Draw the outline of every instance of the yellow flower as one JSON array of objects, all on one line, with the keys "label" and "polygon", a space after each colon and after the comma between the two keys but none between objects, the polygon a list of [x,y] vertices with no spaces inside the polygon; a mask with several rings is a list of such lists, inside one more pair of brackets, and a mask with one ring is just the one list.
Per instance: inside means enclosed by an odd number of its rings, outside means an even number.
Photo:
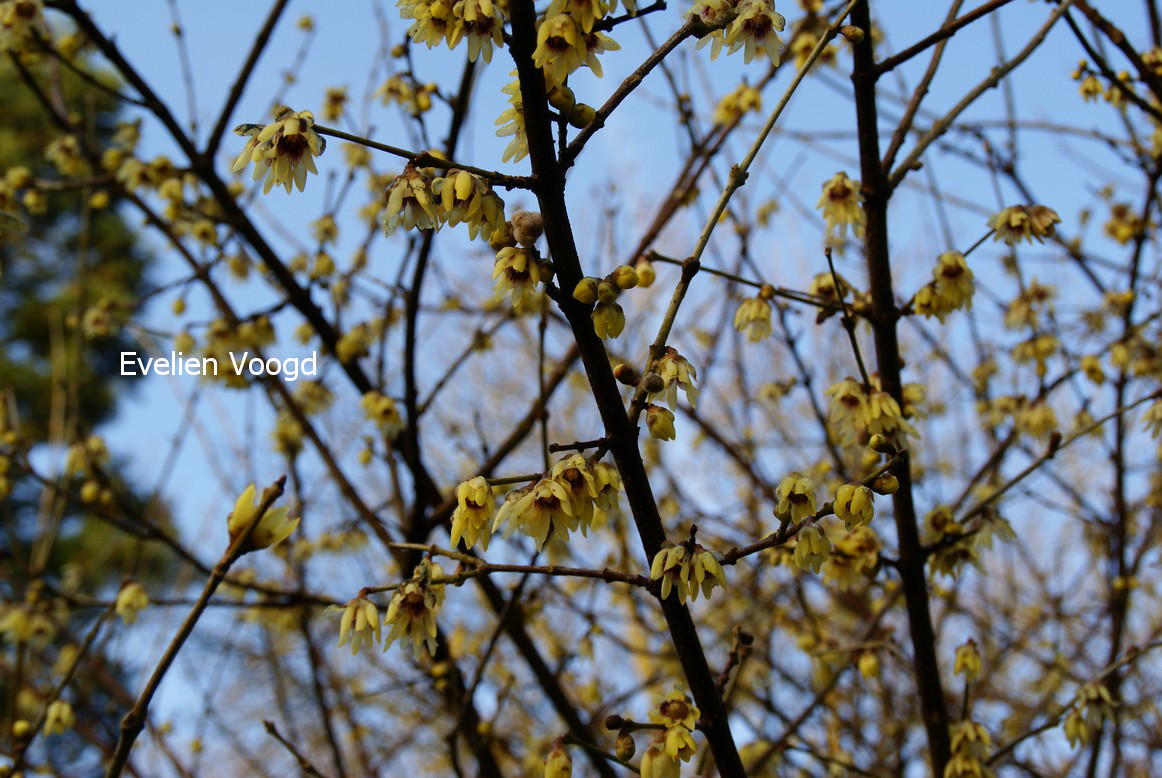
[{"label": "yellow flower", "polygon": [[458,0],[453,6],[453,13],[459,22],[454,28],[449,38],[449,47],[454,48],[464,34],[468,36],[468,59],[475,62],[482,53],[485,63],[490,63],[494,45],[498,48],[503,48],[503,31],[504,17],[499,7],[491,0]]},{"label": "yellow flower", "polygon": [[365,393],[361,400],[361,404],[367,418],[375,423],[379,430],[390,438],[393,438],[404,429],[404,421],[395,401],[391,398],[377,391]]},{"label": "yellow flower", "polygon": [[426,647],[430,655],[435,655],[437,628],[435,615],[444,598],[444,584],[432,582],[445,576],[439,564],[425,559],[415,568],[412,579],[402,584],[395,592],[384,619],[384,624],[391,626],[383,642],[385,652],[398,638],[402,650],[406,643],[410,639],[413,656],[418,662],[422,647]]},{"label": "yellow flower", "polygon": [[680,762],[666,752],[664,740],[655,740],[643,754],[639,769],[642,778],[680,778]]},{"label": "yellow flower", "polygon": [[251,137],[233,165],[233,172],[239,172],[252,162],[255,166],[253,177],[255,181],[265,177],[263,190],[266,194],[276,185],[283,186],[289,194],[293,184],[300,192],[304,190],[307,172],[318,174],[313,158],[325,152],[326,141],[313,130],[314,116],[310,111],[295,112],[285,108],[278,115],[275,122],[269,125],[245,124],[235,128],[234,133]]},{"label": "yellow flower", "polygon": [[508,494],[504,507],[497,514],[493,524],[494,532],[502,522],[505,526],[504,537],[510,537],[516,529],[535,540],[538,550],[542,549],[552,531],[564,542],[568,542],[570,532],[577,529],[578,524],[570,498],[569,491],[564,484],[551,478],[542,478],[526,491]]},{"label": "yellow flower", "polygon": [[435,0],[431,2],[424,0],[402,0],[397,4],[400,8],[400,14],[402,18],[414,20],[407,32],[414,42],[426,44],[429,49],[444,41],[448,41],[450,47],[453,39],[459,40],[460,34],[457,29],[463,23],[453,15],[453,3],[449,0]]},{"label": "yellow flower", "polygon": [[949,312],[964,309],[971,309],[975,287],[972,271],[968,268],[964,256],[959,252],[951,251],[941,254],[933,271],[934,281],[917,293],[915,303],[917,312],[927,317],[936,316],[941,322]]},{"label": "yellow flower", "polygon": [[650,721],[662,725],[667,729],[680,726],[690,731],[694,730],[700,715],[700,710],[693,704],[684,687],[680,684],[675,684],[673,688],[649,713]]},{"label": "yellow flower", "polygon": [[696,406],[699,391],[694,385],[697,375],[695,368],[672,347],[667,347],[665,352],[655,365],[655,371],[662,378],[664,385],[660,391],[651,393],[649,400],[664,399],[672,410],[677,408],[677,390],[679,386],[683,387],[688,403],[692,408]]},{"label": "yellow flower", "polygon": [[731,0],[702,0],[692,7],[688,15],[699,20],[712,31],[702,37],[696,46],[699,50],[708,43],[712,43],[711,54],[711,60],[717,59],[725,42],[725,32],[724,27],[729,24],[734,17],[735,2]]},{"label": "yellow flower", "polygon": [[981,657],[974,640],[970,638],[956,650],[954,669],[954,674],[964,676],[967,682],[971,682],[980,677],[982,670]]},{"label": "yellow flower", "polygon": [[1100,81],[1095,75],[1089,73],[1082,81],[1079,87],[1080,94],[1086,102],[1095,101],[1101,97],[1104,91]]},{"label": "yellow flower", "polygon": [[602,0],[552,0],[546,11],[546,17],[567,12],[580,21],[581,28],[587,34],[591,32],[596,21],[605,17],[609,10],[608,4]]},{"label": "yellow flower", "polygon": [[[502,162],[519,161],[528,155],[529,151],[523,111],[523,103],[518,79],[503,87],[502,91],[509,95],[509,108],[502,112],[494,124],[501,126],[496,132],[496,136],[503,137],[513,136],[502,155]],[[509,74],[516,76],[515,70]]]},{"label": "yellow flower", "polygon": [[326,89],[324,101],[323,114],[327,121],[339,121],[343,114],[348,98],[346,87],[332,87]]},{"label": "yellow flower", "polygon": [[983,726],[970,719],[960,722],[953,731],[951,745],[952,755],[945,768],[944,778],[981,778],[992,773],[984,764],[989,755],[991,740]]},{"label": "yellow flower", "polygon": [[749,64],[758,52],[764,52],[774,66],[778,66],[781,43],[776,32],[785,29],[785,18],[776,11],[773,0],[742,0],[735,5],[737,16],[725,31],[725,43],[728,47],[728,53],[733,53],[740,48],[744,48],[744,62]]},{"label": "yellow flower", "polygon": [[549,15],[540,22],[537,32],[537,45],[533,56],[535,65],[544,71],[548,84],[553,86],[563,84],[566,78],[585,63],[588,54],[584,32],[577,20],[568,11]]},{"label": "yellow flower", "polygon": [[[405,108],[411,116],[418,117],[432,108],[432,101],[431,96],[435,90],[434,85],[414,86],[398,74],[390,77],[379,87],[375,94],[386,105],[394,102]],[[346,147],[352,149],[363,148],[358,146],[350,145]]]},{"label": "yellow flower", "polygon": [[794,471],[782,480],[776,491],[778,501],[775,508],[775,516],[781,520],[789,519],[795,524],[799,524],[812,518],[816,515],[815,486],[812,480],[798,471]]},{"label": "yellow flower", "polygon": [[482,549],[487,550],[491,532],[491,523],[495,507],[495,500],[492,488],[484,477],[478,476],[458,485],[456,490],[457,506],[452,515],[451,546],[455,549],[463,536],[465,549],[472,549],[479,540]]},{"label": "yellow flower", "polygon": [[869,524],[874,516],[874,495],[869,488],[859,483],[847,483],[838,488],[834,502],[834,509],[837,516],[844,522],[846,529],[850,532],[854,527]]},{"label": "yellow flower", "polygon": [[1142,421],[1145,428],[1149,430],[1152,438],[1157,438],[1162,431],[1162,400],[1151,405],[1144,415]]},{"label": "yellow flower", "polygon": [[664,546],[656,555],[652,561],[650,579],[661,581],[661,596],[664,600],[672,591],[677,590],[679,603],[684,604],[687,597],[696,601],[700,590],[707,599],[715,586],[726,587],[725,573],[717,557],[710,551],[698,544],[694,544],[692,553],[686,544]]},{"label": "yellow flower", "polygon": [[[610,51],[618,51],[622,47],[613,39],[601,31],[585,34],[584,40],[586,55],[584,64],[598,77],[603,77],[603,70],[597,55]],[[569,117],[574,127],[583,128],[593,119],[592,108],[578,103],[575,111],[569,112]]]},{"label": "yellow flower", "polygon": [[805,570],[810,569],[818,575],[824,562],[828,560],[832,547],[830,540],[820,527],[815,524],[809,524],[797,533],[793,559],[799,568]]},{"label": "yellow flower", "polygon": [[690,563],[685,545],[678,544],[661,549],[655,556],[652,563],[650,576],[651,580],[661,580],[661,598],[666,599],[672,591],[677,590],[679,603],[684,604],[687,597],[690,593],[689,587]]},{"label": "yellow flower", "polygon": [[[289,518],[289,507],[269,507],[261,517],[251,533],[244,549],[250,551],[271,547],[286,539],[299,524],[300,518]],[[256,487],[252,482],[237,499],[233,510],[228,517],[228,531],[231,543],[254,521],[259,507],[256,501]]]},{"label": "yellow flower", "polygon": [[503,201],[485,180],[467,171],[452,169],[445,176],[437,178],[432,182],[431,191],[438,199],[441,222],[454,227],[462,222],[468,223],[469,239],[475,239],[479,234],[487,240],[493,232],[503,227],[505,221]]},{"label": "yellow flower", "polygon": [[619,472],[615,466],[601,461],[590,461],[590,468],[593,474],[597,495],[595,499],[596,506],[602,510],[609,512],[617,510],[619,506],[619,492],[621,488],[621,480]]},{"label": "yellow flower", "polygon": [[68,730],[72,729],[75,723],[75,715],[72,707],[68,702],[61,700],[54,700],[48,707],[45,722],[42,730],[47,737],[56,734],[62,734]]},{"label": "yellow flower", "polygon": [[866,220],[866,215],[862,206],[862,197],[859,192],[860,182],[849,179],[845,173],[841,171],[823,184],[822,193],[816,207],[822,210],[826,225],[826,241],[831,244],[840,244],[845,241],[847,228],[851,226],[854,234],[858,237],[862,236]]},{"label": "yellow flower", "polygon": [[350,643],[352,656],[357,655],[360,648],[372,648],[381,638],[379,613],[375,605],[370,600],[359,597],[349,601],[344,607],[330,606],[327,610],[341,610],[340,632],[338,648]]},{"label": "yellow flower", "polygon": [[680,725],[668,728],[665,732],[663,741],[666,754],[671,758],[684,762],[689,761],[697,751],[697,745],[692,736],[690,730]]},{"label": "yellow flower", "polygon": [[545,769],[543,778],[572,778],[572,763],[571,758],[561,739],[557,739],[552,750],[546,757],[544,761]]},{"label": "yellow flower", "polygon": [[148,596],[143,586],[134,580],[126,584],[120,589],[115,602],[115,612],[122,620],[124,624],[129,625],[135,622],[140,611],[144,610],[149,604]]},{"label": "yellow flower", "polygon": [[596,305],[591,313],[591,317],[596,334],[601,338],[616,338],[623,332],[626,321],[622,307],[617,302],[601,302]]},{"label": "yellow flower", "polygon": [[988,223],[991,228],[995,230],[993,241],[1002,240],[1012,247],[1023,240],[1043,242],[1046,237],[1052,237],[1055,232],[1055,225],[1060,222],[1060,218],[1052,209],[1038,205],[1014,206],[1003,209],[991,217]]},{"label": "yellow flower", "polygon": [[498,251],[492,277],[495,281],[495,299],[498,301],[509,295],[515,308],[523,302],[527,304],[532,302],[536,292],[536,285],[541,281],[542,271],[534,250],[515,246],[506,246]]},{"label": "yellow flower", "polygon": [[409,163],[401,174],[392,181],[387,190],[387,208],[381,218],[386,235],[390,235],[401,225],[406,229],[436,229],[439,225],[439,216],[433,191],[434,181],[429,169],[417,169]]},{"label": "yellow flower", "polygon": [[750,341],[757,342],[769,337],[771,330],[771,316],[770,303],[761,296],[748,298],[741,303],[735,314],[733,323],[736,330],[746,333]]},{"label": "yellow flower", "polygon": [[675,415],[667,408],[650,404],[647,409],[647,426],[650,433],[654,438],[661,440],[673,440],[677,437],[674,425]]},{"label": "yellow flower", "polygon": [[12,52],[16,54],[24,54],[34,51],[36,37],[50,37],[43,18],[43,0],[7,0],[0,4],[0,50]]},{"label": "yellow flower", "polygon": [[715,109],[712,119],[714,123],[724,125],[732,124],[738,121],[748,112],[759,112],[762,106],[760,91],[744,82],[740,84],[731,92],[722,97]]},{"label": "yellow flower", "polygon": [[568,493],[573,516],[578,523],[583,534],[587,535],[587,530],[592,521],[597,491],[596,479],[582,454],[574,454],[556,463],[550,471],[550,477],[565,487]]}]

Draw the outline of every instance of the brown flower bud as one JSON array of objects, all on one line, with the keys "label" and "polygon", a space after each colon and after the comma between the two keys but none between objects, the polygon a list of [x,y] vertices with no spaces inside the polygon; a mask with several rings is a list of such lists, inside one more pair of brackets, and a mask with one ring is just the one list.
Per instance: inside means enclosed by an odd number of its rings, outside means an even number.
[{"label": "brown flower bud", "polygon": [[861,42],[865,36],[864,30],[858,27],[851,25],[845,25],[840,28],[840,34],[850,42],[854,44],[857,44]]},{"label": "brown flower bud", "polygon": [[544,228],[543,219],[540,213],[527,211],[519,211],[513,214],[511,221],[513,235],[518,243],[526,247],[531,247],[543,233]]},{"label": "brown flower bud", "polygon": [[625,363],[620,363],[615,367],[613,372],[616,379],[623,384],[630,386],[637,386],[641,379],[636,370],[631,366]]},{"label": "brown flower bud", "polygon": [[615,742],[615,752],[618,758],[623,762],[628,762],[634,755],[636,751],[636,744],[631,732],[628,728],[622,728],[619,732]]},{"label": "brown flower bud", "polygon": [[665,388],[665,381],[657,372],[649,372],[644,377],[642,381],[642,386],[647,393],[654,394],[660,392]]}]

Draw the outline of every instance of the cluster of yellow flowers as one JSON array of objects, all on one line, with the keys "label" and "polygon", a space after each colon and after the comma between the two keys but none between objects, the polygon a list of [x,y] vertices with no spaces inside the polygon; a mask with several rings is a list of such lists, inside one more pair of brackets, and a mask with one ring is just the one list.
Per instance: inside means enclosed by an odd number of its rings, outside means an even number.
[{"label": "cluster of yellow flowers", "polygon": [[1103,683],[1091,682],[1083,685],[1078,691],[1072,707],[1063,719],[1063,730],[1071,745],[1076,746],[1085,745],[1089,740],[1092,731],[1100,725],[1103,719],[1112,718],[1115,704],[1109,691]]},{"label": "cluster of yellow flowers", "polygon": [[263,190],[267,194],[275,185],[282,186],[289,193],[293,184],[301,192],[305,187],[307,172],[318,174],[313,158],[325,152],[326,140],[314,131],[314,115],[309,111],[296,112],[287,107],[278,112],[275,122],[269,125],[243,124],[235,128],[234,133],[250,138],[233,166],[233,172],[240,172],[253,162],[255,166],[252,180],[265,179]]},{"label": "cluster of yellow flowers", "polygon": [[831,245],[842,245],[846,238],[847,227],[851,227],[856,237],[861,237],[866,223],[866,215],[863,209],[860,182],[851,180],[844,172],[840,171],[823,184],[821,196],[816,207],[822,210],[826,225],[826,242]]},{"label": "cluster of yellow flowers", "polygon": [[730,125],[740,120],[747,112],[760,112],[762,105],[761,94],[757,89],[749,85],[745,81],[721,98],[716,107],[712,117],[714,123],[722,125]]},{"label": "cluster of yellow flowers", "polygon": [[957,724],[952,733],[951,746],[951,755],[943,774],[943,778],[980,778],[991,773],[986,766],[991,744],[991,739],[984,727],[972,719],[967,719]]},{"label": "cluster of yellow flowers", "polygon": [[584,305],[594,305],[591,316],[595,331],[600,338],[617,338],[625,327],[625,316],[622,307],[616,302],[621,292],[641,285],[646,287],[653,281],[652,277],[645,279],[650,283],[645,283],[636,269],[628,265],[621,265],[603,279],[592,277],[582,278],[574,288],[573,298]]},{"label": "cluster of yellow flowers", "polygon": [[498,512],[492,486],[481,476],[461,483],[456,490],[457,505],[452,516],[451,544],[454,548],[463,540],[465,547],[471,550],[478,542],[483,549],[487,549],[491,534],[503,525],[505,538],[518,531],[534,539],[539,551],[552,534],[566,543],[571,532],[580,530],[584,536],[592,525],[597,510],[609,512],[618,509],[618,492],[621,486],[620,476],[613,465],[574,454],[557,462],[547,474],[523,488],[510,491]]},{"label": "cluster of yellow flowers", "polygon": [[847,378],[830,387],[825,393],[831,397],[829,408],[829,422],[841,443],[845,445],[851,445],[867,439],[871,435],[880,434],[896,444],[903,435],[918,435],[916,431],[908,422],[906,413],[892,396],[875,385],[866,387],[854,379]]},{"label": "cluster of yellow flowers", "polygon": [[1039,205],[1023,205],[1005,208],[992,216],[988,224],[995,232],[993,237],[994,241],[1003,240],[1006,244],[1013,246],[1022,241],[1035,242],[1044,242],[1045,238],[1051,238],[1055,233],[1055,225],[1060,223],[1060,218],[1056,212],[1047,207]]},{"label": "cluster of yellow flowers", "polygon": [[882,545],[874,531],[867,526],[855,526],[848,532],[835,540],[822,568],[824,582],[836,585],[839,589],[848,590],[867,583],[868,576],[873,575],[877,566]]},{"label": "cluster of yellow flowers", "polygon": [[968,267],[964,255],[956,251],[949,251],[940,255],[936,266],[933,270],[934,280],[916,292],[914,303],[916,312],[928,318],[935,316],[941,321],[952,311],[972,308],[972,300],[975,289],[973,273]]},{"label": "cluster of yellow flowers", "polygon": [[681,764],[692,759],[698,748],[692,734],[696,727],[700,712],[681,685],[677,685],[650,713],[651,722],[664,727],[643,754],[639,768],[642,778],[679,778]]},{"label": "cluster of yellow flowers", "polygon": [[774,0],[702,0],[694,5],[688,14],[701,20],[712,31],[700,39],[698,48],[711,44],[711,60],[715,59],[725,46],[729,54],[742,49],[744,53],[744,61],[749,64],[759,52],[765,54],[773,65],[779,65],[779,52],[782,45],[777,33],[785,28],[785,18],[776,11]]},{"label": "cluster of yellow flowers", "polygon": [[691,540],[676,544],[666,544],[654,557],[650,573],[651,580],[661,580],[661,598],[666,599],[673,590],[677,593],[679,603],[684,604],[687,598],[696,601],[700,589],[708,600],[715,585],[726,588],[725,573],[719,560],[714,553]]},{"label": "cluster of yellow flowers", "polygon": [[372,421],[381,432],[389,438],[394,438],[405,426],[402,416],[395,401],[391,398],[377,391],[365,393],[361,400],[362,407],[368,420]]},{"label": "cluster of yellow flowers", "polygon": [[554,0],[538,23],[536,48],[533,55],[535,65],[543,71],[549,88],[563,84],[570,75],[582,66],[587,66],[599,77],[603,74],[597,55],[606,51],[619,50],[620,46],[602,31],[593,31],[594,23],[603,13],[604,3],[581,0]]},{"label": "cluster of yellow flowers", "polygon": [[475,61],[482,55],[486,63],[491,61],[493,46],[503,48],[503,28],[505,17],[502,7],[491,0],[398,0],[401,18],[414,20],[407,32],[412,40],[432,48],[444,41],[452,50],[467,36],[469,59]]},{"label": "cluster of yellow flowers", "polygon": [[444,225],[456,226],[461,223],[467,223],[470,238],[474,239],[479,235],[488,239],[504,227],[504,202],[493,190],[490,184],[478,175],[454,168],[439,176],[434,168],[418,168],[409,163],[401,174],[388,185],[386,195],[387,207],[382,217],[385,234],[390,235],[401,226],[407,229],[438,229]]},{"label": "cluster of yellow flowers", "polygon": [[[409,644],[415,659],[419,659],[421,649],[426,647],[430,655],[435,654],[437,630],[435,615],[444,599],[444,571],[438,563],[425,558],[414,570],[412,578],[398,586],[389,605],[382,624],[390,627],[382,642],[384,652],[398,639],[402,650]],[[340,612],[340,626],[339,647],[350,644],[353,656],[362,648],[370,649],[381,639],[381,623],[377,606],[363,594],[342,606],[330,606],[327,610]]]},{"label": "cluster of yellow flowers", "polygon": [[378,88],[374,95],[382,101],[383,105],[398,104],[411,116],[417,117],[432,109],[432,95],[436,94],[438,90],[436,84],[428,83],[421,85],[413,82],[398,74],[394,74],[386,79],[384,83]]}]

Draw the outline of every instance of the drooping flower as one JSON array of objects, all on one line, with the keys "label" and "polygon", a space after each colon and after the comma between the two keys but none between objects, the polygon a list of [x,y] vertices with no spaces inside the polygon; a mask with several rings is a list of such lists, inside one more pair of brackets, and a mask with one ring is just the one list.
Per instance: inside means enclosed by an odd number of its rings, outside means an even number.
[{"label": "drooping flower", "polygon": [[805,570],[809,569],[818,574],[823,564],[827,561],[832,549],[832,545],[826,533],[816,524],[809,524],[797,533],[794,553],[794,559],[799,568]]},{"label": "drooping flower", "polygon": [[449,47],[453,49],[464,35],[468,40],[468,59],[474,62],[482,55],[485,63],[490,63],[494,47],[503,48],[503,33],[504,17],[499,6],[491,0],[457,0],[453,6],[453,14],[459,22],[453,29],[448,39]]},{"label": "drooping flower", "polygon": [[431,191],[438,199],[440,219],[443,223],[454,227],[462,222],[468,225],[469,239],[475,239],[479,233],[486,240],[498,229],[502,228],[505,222],[504,202],[484,179],[467,171],[452,169],[444,176],[435,179],[432,183]]},{"label": "drooping flower", "polygon": [[46,736],[63,733],[73,728],[75,721],[75,714],[70,703],[59,699],[54,701],[48,706],[43,731]]},{"label": "drooping flower", "polygon": [[591,318],[597,337],[616,339],[624,329],[626,321],[624,311],[618,302],[599,302],[591,312]]},{"label": "drooping flower", "polygon": [[477,476],[458,485],[456,490],[457,506],[452,515],[451,542],[452,548],[456,548],[462,537],[466,549],[472,549],[479,540],[483,550],[487,550],[491,532],[491,524],[495,508],[495,500],[492,487],[483,476]]},{"label": "drooping flower", "polygon": [[530,303],[535,296],[536,288],[542,277],[542,270],[534,249],[514,246],[506,246],[498,251],[492,278],[495,280],[495,299],[499,301],[508,295],[515,307],[525,303]]},{"label": "drooping flower", "polygon": [[609,10],[608,4],[602,0],[552,0],[546,11],[546,16],[552,16],[561,13],[568,12],[579,21],[582,29],[586,34],[591,32],[596,21],[605,17]]},{"label": "drooping flower", "polygon": [[851,227],[856,237],[861,237],[866,223],[866,215],[863,209],[859,182],[851,180],[844,172],[840,171],[823,185],[822,194],[817,204],[817,208],[821,209],[826,223],[827,242],[831,244],[842,244],[846,239],[847,227]]},{"label": "drooping flower", "polygon": [[1014,206],[1003,209],[990,218],[988,224],[995,232],[993,241],[1002,240],[1011,247],[1024,240],[1030,242],[1043,242],[1046,237],[1052,237],[1055,232],[1055,225],[1061,221],[1057,213],[1048,207],[1037,205]]},{"label": "drooping flower", "polygon": [[534,64],[545,72],[547,83],[554,86],[563,83],[568,76],[584,64],[588,55],[585,38],[585,33],[577,19],[571,13],[561,12],[547,15],[540,23],[537,32],[537,45],[533,55]]},{"label": "drooping flower", "polygon": [[694,384],[697,377],[697,373],[694,367],[672,347],[667,347],[663,355],[658,361],[655,367],[655,372],[662,378],[664,385],[660,391],[651,393],[649,400],[662,399],[673,409],[677,409],[677,390],[679,386],[683,387],[688,403],[692,408],[696,406],[699,391]]},{"label": "drooping flower", "polygon": [[[268,508],[255,525],[244,548],[246,552],[271,547],[286,539],[299,524],[300,518],[289,518],[289,507]],[[255,484],[251,483],[238,498],[228,518],[228,531],[231,543],[250,526],[256,517],[259,506],[256,501],[257,492]]]},{"label": "drooping flower", "polygon": [[244,124],[236,127],[234,133],[251,138],[233,165],[233,172],[239,172],[253,162],[255,166],[253,178],[256,182],[265,176],[263,190],[266,194],[276,185],[283,186],[288,194],[295,185],[300,192],[304,190],[307,172],[318,174],[313,158],[325,152],[326,140],[314,131],[314,115],[309,111],[296,112],[288,108],[279,113],[274,123],[268,125]]},{"label": "drooping flower", "polygon": [[956,649],[954,668],[954,674],[964,676],[966,681],[971,682],[980,677],[982,669],[982,661],[975,641],[971,638]]},{"label": "drooping flower", "polygon": [[762,106],[761,94],[757,89],[743,82],[732,91],[723,96],[718,103],[712,117],[712,121],[716,124],[727,125],[738,121],[749,111],[759,112]]},{"label": "drooping flower", "polygon": [[749,340],[755,343],[769,337],[771,330],[771,311],[769,301],[761,296],[749,297],[741,303],[735,314],[733,323],[736,330],[746,333]]},{"label": "drooping flower", "polygon": [[695,706],[686,692],[685,687],[680,684],[675,684],[671,691],[650,711],[649,716],[652,722],[663,725],[667,729],[680,725],[690,731],[694,730],[700,715],[700,710]]},{"label": "drooping flower", "polygon": [[434,179],[429,169],[418,169],[409,163],[401,174],[392,181],[387,190],[387,208],[382,217],[382,221],[386,235],[390,235],[401,225],[406,229],[436,229],[440,222],[433,190]]},{"label": "drooping flower", "polygon": [[654,741],[643,754],[640,765],[640,775],[644,778],[680,778],[681,763],[675,758],[666,753],[664,737]]},{"label": "drooping flower", "polygon": [[340,630],[338,648],[350,643],[352,656],[357,655],[361,648],[372,648],[381,638],[379,613],[374,603],[362,596],[349,601],[345,606],[330,606],[328,610],[341,610]]},{"label": "drooping flower", "polygon": [[662,406],[650,404],[647,408],[647,427],[652,437],[661,440],[673,440],[677,437],[674,425],[675,418],[673,413],[668,409]]},{"label": "drooping flower", "polygon": [[572,760],[563,743],[563,739],[559,738],[555,742],[553,748],[544,760],[545,769],[543,778],[572,778]]},{"label": "drooping flower", "polygon": [[814,482],[808,477],[797,471],[793,471],[780,483],[776,491],[778,499],[775,509],[775,516],[781,520],[789,520],[796,525],[813,518],[816,514],[815,491]]},{"label": "drooping flower", "polygon": [[121,587],[115,601],[115,611],[125,625],[133,624],[136,620],[139,613],[149,605],[149,598],[144,588],[139,582],[131,581]]},{"label": "drooping flower", "polygon": [[859,483],[848,483],[842,485],[838,488],[834,502],[834,509],[837,516],[844,522],[846,529],[850,532],[854,527],[869,524],[874,516],[874,494],[869,488]]},{"label": "drooping flower", "polygon": [[393,399],[377,391],[372,391],[365,394],[360,401],[367,419],[375,423],[379,430],[389,438],[393,438],[401,432],[405,426],[402,415]]},{"label": "drooping flower", "polygon": [[[502,156],[502,162],[519,161],[529,154],[527,135],[523,110],[523,101],[520,90],[519,80],[515,80],[501,89],[509,96],[509,106],[498,118],[495,123],[501,128],[496,131],[496,136],[503,137],[513,136]],[[516,76],[515,69],[509,75]]]},{"label": "drooping flower", "polygon": [[413,656],[418,662],[421,648],[426,647],[430,655],[435,655],[437,630],[435,616],[444,598],[444,583],[432,583],[443,578],[444,572],[440,565],[425,558],[415,569],[412,578],[397,589],[388,608],[383,623],[391,626],[383,641],[385,653],[398,638],[402,650],[410,640]]},{"label": "drooping flower", "polygon": [[550,471],[550,477],[564,486],[568,493],[574,519],[576,519],[583,534],[587,534],[587,530],[592,521],[596,498],[598,494],[596,479],[587,462],[582,454],[574,454],[556,463]]},{"label": "drooping flower", "polygon": [[735,5],[737,15],[732,23],[725,29],[725,43],[728,47],[728,53],[733,53],[741,48],[744,52],[744,62],[749,64],[759,52],[765,53],[773,65],[779,65],[779,52],[782,45],[777,33],[785,28],[785,18],[776,11],[773,0],[742,0]]},{"label": "drooping flower", "polygon": [[917,312],[927,317],[935,316],[942,322],[947,314],[957,310],[971,309],[975,287],[972,271],[968,268],[964,256],[959,252],[952,251],[941,254],[933,271],[934,281],[917,292],[915,299],[915,307]]},{"label": "drooping flower", "polygon": [[714,553],[695,543],[691,552],[686,543],[663,547],[656,555],[651,566],[651,580],[661,580],[661,595],[664,600],[673,591],[677,592],[679,603],[684,604],[687,597],[696,601],[700,590],[707,599],[716,585],[725,588],[726,582],[724,570]]},{"label": "drooping flower", "polygon": [[509,537],[517,530],[533,538],[539,551],[553,531],[562,542],[568,542],[570,532],[576,530],[578,522],[574,515],[568,489],[560,482],[551,478],[542,478],[526,491],[508,494],[505,504],[494,520],[493,531],[505,523],[504,537]]}]

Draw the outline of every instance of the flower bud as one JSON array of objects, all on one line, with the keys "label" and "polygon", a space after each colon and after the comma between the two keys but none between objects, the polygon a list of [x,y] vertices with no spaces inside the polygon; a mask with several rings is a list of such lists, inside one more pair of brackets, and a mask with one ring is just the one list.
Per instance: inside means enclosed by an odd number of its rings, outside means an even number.
[{"label": "flower bud", "polygon": [[895,493],[899,488],[899,480],[893,475],[885,473],[874,480],[871,486],[872,490],[881,495],[890,495]]},{"label": "flower bud", "polygon": [[597,288],[597,295],[600,302],[605,303],[611,303],[615,302],[620,292],[618,286],[607,280],[601,280]]},{"label": "flower bud", "polygon": [[566,86],[562,85],[558,85],[551,90],[548,95],[548,100],[550,104],[564,115],[569,116],[576,105],[576,99],[573,90]]},{"label": "flower bud", "polygon": [[570,124],[577,129],[583,129],[589,125],[596,117],[596,112],[594,108],[585,104],[577,104],[569,114],[568,119]]},{"label": "flower bud", "polygon": [[406,48],[404,44],[395,44],[391,49],[390,53],[393,58],[402,58],[406,53]]},{"label": "flower bud", "polygon": [[511,221],[513,235],[518,243],[526,247],[531,247],[543,233],[544,228],[543,219],[540,213],[527,211],[519,211],[513,214]]},{"label": "flower bud", "polygon": [[769,284],[763,284],[760,288],[758,295],[760,299],[768,301],[775,297],[776,291],[774,287]]},{"label": "flower bud", "polygon": [[887,455],[895,455],[896,449],[892,443],[882,434],[877,433],[872,435],[868,441],[868,446],[875,451]]},{"label": "flower bud", "polygon": [[857,665],[860,673],[866,680],[878,676],[880,667],[879,660],[875,653],[869,650],[865,650],[861,654],[858,659]]},{"label": "flower bud", "polygon": [[645,289],[651,286],[656,278],[656,272],[651,262],[644,258],[640,258],[636,264],[636,271],[638,275],[638,285]]},{"label": "flower bud", "polygon": [[615,742],[615,752],[618,758],[623,762],[628,762],[634,755],[636,751],[636,744],[629,729],[624,727],[619,732]]},{"label": "flower bud", "polygon": [[599,283],[598,279],[591,277],[586,277],[581,279],[576,286],[573,292],[573,298],[583,304],[590,305],[596,302],[598,298],[598,287]]},{"label": "flower bud", "polygon": [[627,265],[621,265],[615,269],[611,275],[611,279],[620,289],[625,290],[631,289],[635,287],[639,284],[639,278],[637,272],[631,267]]},{"label": "flower bud", "polygon": [[625,363],[620,363],[614,368],[613,372],[616,379],[623,384],[636,387],[640,381],[640,377],[635,369],[631,366]]},{"label": "flower bud", "polygon": [[854,44],[857,44],[861,42],[865,36],[864,29],[851,25],[845,25],[840,28],[840,34],[850,42]]},{"label": "flower bud", "polygon": [[650,394],[655,394],[662,391],[665,387],[665,380],[657,372],[650,372],[645,375],[642,381],[642,385],[646,392]]},{"label": "flower bud", "polygon": [[674,414],[667,408],[650,404],[647,413],[647,426],[651,435],[655,438],[661,440],[673,440],[676,436],[674,424]]}]

